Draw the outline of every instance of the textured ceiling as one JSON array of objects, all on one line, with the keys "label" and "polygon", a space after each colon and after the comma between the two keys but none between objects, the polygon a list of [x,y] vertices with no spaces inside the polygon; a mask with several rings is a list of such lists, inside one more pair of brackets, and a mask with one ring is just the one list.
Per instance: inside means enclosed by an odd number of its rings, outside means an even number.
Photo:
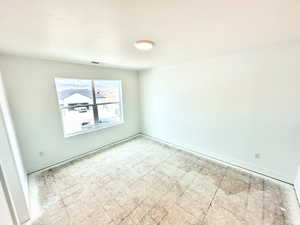
[{"label": "textured ceiling", "polygon": [[[300,40],[300,0],[294,0],[192,0],[153,0],[149,1],[141,0],[32,0],[25,1],[14,0],[0,0],[0,52],[45,58],[87,63],[93,60],[104,62],[100,65],[108,65],[138,69],[174,64],[198,58],[220,55],[245,49],[271,45],[275,43]],[[150,52],[140,52],[133,47],[134,40],[147,39],[155,41],[157,46]]]}]

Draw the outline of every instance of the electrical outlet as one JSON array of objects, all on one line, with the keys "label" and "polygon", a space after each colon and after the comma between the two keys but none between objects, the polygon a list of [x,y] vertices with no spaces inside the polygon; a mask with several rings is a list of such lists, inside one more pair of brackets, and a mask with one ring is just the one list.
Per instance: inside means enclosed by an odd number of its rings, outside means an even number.
[{"label": "electrical outlet", "polygon": [[260,154],[259,153],[255,153],[254,157],[256,158],[254,159],[259,159],[260,158]]}]

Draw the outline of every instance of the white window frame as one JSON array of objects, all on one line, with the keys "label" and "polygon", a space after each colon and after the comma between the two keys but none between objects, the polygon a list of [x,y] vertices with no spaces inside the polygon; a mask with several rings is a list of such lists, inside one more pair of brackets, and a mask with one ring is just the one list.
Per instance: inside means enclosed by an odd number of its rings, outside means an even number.
[{"label": "white window frame", "polygon": [[[55,77],[54,80],[55,89],[57,97],[58,106],[58,110],[60,111],[61,122],[64,136],[66,138],[89,133],[108,128],[123,124],[124,122],[123,101],[123,90],[122,81],[120,80],[113,80],[95,79],[91,78],[91,79],[82,78],[64,77]],[[61,107],[59,103],[59,99],[58,92],[56,86],[56,80],[60,80],[58,79],[73,80],[80,80],[91,81],[92,85],[92,96],[93,103],[88,105],[93,108],[94,119],[95,121],[95,125],[89,129],[76,132],[70,133],[69,134],[65,132],[65,126],[63,118],[62,110],[68,108],[72,108],[70,107]],[[101,103],[96,103],[94,82],[92,81],[118,81],[119,83],[119,102]],[[115,103],[119,103],[120,107],[120,121],[108,123],[106,124],[101,124],[96,122],[96,118],[98,118],[98,113],[96,117],[96,113],[98,112],[97,106],[99,105],[112,104],[117,104]]]}]

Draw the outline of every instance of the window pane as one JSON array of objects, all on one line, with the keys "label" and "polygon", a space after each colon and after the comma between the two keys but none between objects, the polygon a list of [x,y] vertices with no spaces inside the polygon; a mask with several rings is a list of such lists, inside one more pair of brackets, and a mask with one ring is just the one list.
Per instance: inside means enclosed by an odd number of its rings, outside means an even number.
[{"label": "window pane", "polygon": [[70,134],[81,131],[87,130],[90,128],[94,127],[95,124],[94,120],[93,107],[91,106],[84,106],[82,107],[78,107],[66,108],[61,110],[63,121],[65,134]]},{"label": "window pane", "polygon": [[115,102],[119,102],[120,100],[120,87],[121,81],[112,81],[100,80],[96,80],[95,82],[94,80],[95,88],[96,102],[99,103]]},{"label": "window pane", "polygon": [[[100,128],[102,128],[101,124],[108,124],[116,125],[115,122],[121,122],[122,118],[121,99],[121,81],[111,80],[98,80],[94,81],[90,80],[55,78],[55,82],[60,109],[62,116],[64,131],[65,135],[76,134],[83,133],[88,130],[97,128],[98,123]],[[93,99],[95,95],[97,99]],[[98,105],[95,104],[95,100],[96,102]]]},{"label": "window pane", "polygon": [[118,103],[114,103],[116,104],[111,104],[97,105],[98,109],[99,123],[102,124],[114,122],[118,122],[121,121],[121,117],[120,104]]},{"label": "window pane", "polygon": [[63,79],[57,78],[55,80],[58,98],[60,107],[72,107],[91,104],[93,103],[92,96],[92,92],[91,81],[87,80]]}]

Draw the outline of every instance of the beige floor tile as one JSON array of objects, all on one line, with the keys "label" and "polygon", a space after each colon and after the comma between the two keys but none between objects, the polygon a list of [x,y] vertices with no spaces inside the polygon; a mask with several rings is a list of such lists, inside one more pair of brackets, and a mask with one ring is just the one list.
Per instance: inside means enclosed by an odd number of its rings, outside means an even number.
[{"label": "beige floor tile", "polygon": [[159,225],[286,225],[289,218],[288,208],[285,204],[285,197],[281,187],[277,184],[249,174],[193,155],[143,138],[137,138],[130,141],[52,169],[44,172],[34,174],[30,176],[32,193],[32,204],[34,209],[39,209],[39,214],[25,225]]},{"label": "beige floor tile", "polygon": [[210,207],[208,214],[205,218],[203,222],[203,225],[247,225],[245,221],[237,217],[229,211],[221,207],[215,206],[211,208]]},{"label": "beige floor tile", "polygon": [[140,220],[139,225],[157,225],[157,223],[148,215],[146,215]]},{"label": "beige floor tile", "polygon": [[175,204],[170,208],[168,209],[168,213],[163,219],[161,222],[161,224],[180,225],[184,225],[188,224],[193,225],[200,225],[201,221],[201,219],[195,217],[191,214],[187,212],[183,209]]},{"label": "beige floor tile", "polygon": [[156,222],[159,223],[168,213],[168,212],[162,205],[158,204],[154,206],[149,212],[150,217]]},{"label": "beige floor tile", "polygon": [[150,211],[152,206],[145,203],[142,203],[131,212],[130,216],[132,220],[135,224],[139,224],[139,223],[144,216]]}]

